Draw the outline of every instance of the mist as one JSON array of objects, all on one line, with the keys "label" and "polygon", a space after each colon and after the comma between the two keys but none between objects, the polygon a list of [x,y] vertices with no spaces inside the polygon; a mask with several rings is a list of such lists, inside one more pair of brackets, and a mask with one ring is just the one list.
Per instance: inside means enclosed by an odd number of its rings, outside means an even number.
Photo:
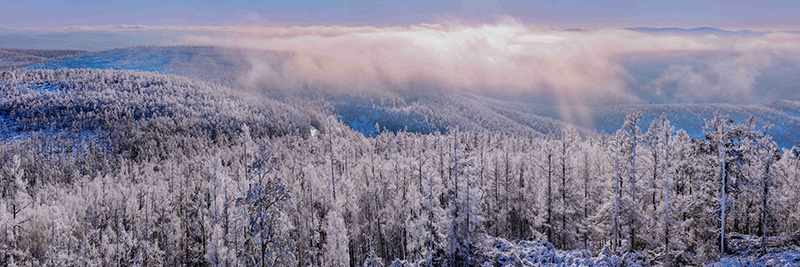
[{"label": "mist", "polygon": [[526,24],[512,18],[505,18],[490,24],[474,24],[459,22],[390,27],[311,26],[307,27],[231,27],[181,36],[182,41],[191,44],[290,52],[288,56],[277,61],[274,57],[249,57],[251,67],[249,73],[243,74],[243,83],[252,86],[265,84],[287,88],[335,88],[371,92],[404,89],[423,85],[430,90],[441,89],[454,90],[497,97],[550,102],[571,106],[622,103],[759,103],[772,90],[792,91],[791,83],[763,79],[787,79],[770,74],[800,62],[800,34],[781,32],[749,34],[709,34],[686,32],[648,32],[629,29],[605,28],[584,30],[551,28]]}]

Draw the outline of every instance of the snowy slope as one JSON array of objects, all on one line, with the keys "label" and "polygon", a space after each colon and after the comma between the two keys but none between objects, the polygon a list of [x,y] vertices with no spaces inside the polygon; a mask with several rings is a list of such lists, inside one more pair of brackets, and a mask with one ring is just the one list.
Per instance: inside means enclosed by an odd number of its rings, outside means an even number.
[{"label": "snowy slope", "polygon": [[243,124],[250,125],[254,135],[269,135],[295,133],[307,134],[310,128],[307,116],[288,105],[236,91],[222,86],[201,82],[177,76],[134,71],[90,70],[63,70],[48,70],[8,71],[0,72],[0,111],[0,122],[4,127],[0,134],[0,139],[13,139],[17,135],[42,131],[48,133],[78,129],[92,131],[99,130],[121,135],[132,128],[147,131],[161,131],[177,135],[181,133],[192,136],[207,136],[211,138],[236,138]]},{"label": "snowy slope", "polygon": [[23,49],[12,49],[0,48],[0,69],[9,69],[52,60],[81,54],[85,53],[85,51],[79,50],[45,50]]},{"label": "snowy slope", "polygon": [[737,267],[760,266],[791,266],[795,267],[800,266],[800,236],[791,237],[787,236],[772,236],[766,239],[766,246],[762,252],[762,241],[760,237],[754,236],[742,235],[734,233],[729,238],[728,248],[730,255],[715,263],[709,264],[706,266],[733,266]]},{"label": "snowy slope", "polygon": [[237,75],[247,69],[247,63],[237,50],[206,47],[193,47],[178,46],[174,47],[139,47],[115,49],[89,53],[50,61],[26,67],[25,69],[57,69],[62,68],[79,69],[83,68],[98,69],[131,70],[154,72],[165,74],[174,74],[209,82],[215,82],[229,85],[234,82]]}]

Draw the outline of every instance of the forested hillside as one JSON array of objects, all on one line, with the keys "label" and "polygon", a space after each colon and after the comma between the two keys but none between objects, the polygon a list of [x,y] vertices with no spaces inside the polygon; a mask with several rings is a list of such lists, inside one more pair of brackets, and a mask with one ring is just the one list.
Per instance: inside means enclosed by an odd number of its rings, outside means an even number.
[{"label": "forested hillside", "polygon": [[[800,216],[800,147],[780,148],[771,137],[771,127],[756,127],[756,118],[735,121],[719,111],[704,120],[702,132],[695,136],[673,126],[667,114],[644,124],[641,113],[631,111],[613,134],[597,134],[553,122],[551,134],[510,129],[489,131],[482,127],[434,128],[428,133],[385,130],[377,124],[371,138],[348,127],[333,112],[335,106],[275,102],[268,98],[180,77],[132,71],[66,70],[31,70],[0,72],[0,121],[4,128],[0,150],[2,198],[0,204],[0,265],[73,265],[352,266],[585,265],[700,265],[724,258],[781,253],[798,256]],[[464,109],[451,112],[466,117],[483,112]]]},{"label": "forested hillside", "polygon": [[86,51],[78,50],[48,50],[26,49],[16,49],[0,48],[0,70],[5,69],[11,69],[55,59],[63,58],[86,53]]},{"label": "forested hillside", "polygon": [[[561,128],[578,126],[577,130],[583,134],[594,132],[613,133],[623,122],[626,114],[637,111],[643,112],[643,123],[648,124],[663,113],[667,114],[675,126],[685,130],[693,137],[702,137],[703,118],[710,118],[716,109],[738,121],[747,120],[751,115],[756,117],[756,126],[773,125],[771,135],[781,147],[793,147],[800,129],[800,108],[793,93],[778,93],[779,98],[758,104],[714,103],[693,104],[681,103],[623,104],[588,106],[561,106],[548,99],[536,101],[502,98],[452,90],[429,84],[398,85],[390,89],[358,86],[343,87],[305,82],[295,73],[283,71],[272,73],[285,67],[296,54],[289,52],[234,48],[186,46],[154,47],[146,46],[114,49],[71,56],[27,66],[22,69],[84,69],[135,70],[175,75],[262,95],[280,102],[295,103],[313,101],[312,106],[322,106],[322,110],[330,110],[348,126],[368,136],[375,136],[375,122],[390,131],[404,131],[427,133],[458,127],[463,130],[511,131],[539,135],[558,132]],[[659,72],[669,67],[663,64],[652,66],[631,65],[630,70],[633,74]],[[633,75],[640,78],[638,86],[644,87],[648,79]],[[637,93],[648,93],[644,88]],[[773,91],[769,96],[776,97]]]}]

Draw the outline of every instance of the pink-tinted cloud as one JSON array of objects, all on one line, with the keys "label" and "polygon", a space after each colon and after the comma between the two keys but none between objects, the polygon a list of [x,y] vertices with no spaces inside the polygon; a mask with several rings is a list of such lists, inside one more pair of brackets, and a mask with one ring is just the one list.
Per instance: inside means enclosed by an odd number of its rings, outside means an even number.
[{"label": "pink-tinted cloud", "polygon": [[[424,24],[402,27],[349,27],[327,26],[275,28],[251,27],[232,27],[210,31],[214,34],[196,34],[185,36],[184,41],[196,44],[288,51],[293,55],[281,63],[264,62],[258,57],[252,57],[252,72],[244,75],[249,84],[267,83],[288,88],[314,86],[355,90],[378,90],[400,88],[422,83],[434,87],[497,95],[553,98],[566,105],[605,102],[633,102],[642,101],[626,87],[625,78],[631,74],[619,64],[620,60],[631,55],[642,56],[675,52],[726,52],[734,56],[711,63],[707,71],[679,65],[671,66],[651,83],[652,90],[677,90],[681,98],[698,100],[709,99],[722,93],[729,93],[737,102],[752,99],[754,80],[775,56],[800,58],[800,35],[785,33],[743,36],[653,34],[621,29],[602,29],[579,31],[548,29],[525,24],[513,19],[504,19],[498,23],[473,25],[460,23]],[[669,89],[666,84],[678,85]]]}]

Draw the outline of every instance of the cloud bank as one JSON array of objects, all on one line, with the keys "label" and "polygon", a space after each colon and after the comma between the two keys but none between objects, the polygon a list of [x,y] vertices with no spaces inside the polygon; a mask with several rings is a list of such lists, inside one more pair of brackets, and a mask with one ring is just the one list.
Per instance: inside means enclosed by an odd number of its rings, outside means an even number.
[{"label": "cloud bank", "polygon": [[[184,36],[184,41],[195,44],[283,51],[291,52],[291,56],[278,64],[271,62],[259,62],[259,57],[252,57],[253,71],[247,76],[256,84],[261,77],[286,86],[324,86],[358,88],[375,90],[424,85],[432,87],[501,96],[552,99],[562,104],[584,104],[616,102],[649,102],[636,90],[650,90],[646,94],[667,102],[746,102],[756,100],[756,78],[771,67],[776,58],[800,59],[800,33],[770,33],[748,36],[703,34],[659,34],[620,29],[572,30],[547,29],[525,24],[513,19],[505,19],[495,24],[477,24],[457,23],[425,24],[402,27],[347,27],[327,26],[274,28],[254,27],[232,27],[209,34],[193,34]],[[685,53],[706,54],[725,54],[699,67],[685,64],[667,64],[655,78],[637,88],[631,88],[630,80],[639,74],[621,63],[634,57],[639,60]]]},{"label": "cloud bank", "polygon": [[165,44],[192,44],[281,51],[277,57],[255,52],[247,56],[251,69],[240,77],[241,83],[253,87],[279,87],[285,90],[296,88],[376,92],[411,89],[428,90],[454,90],[501,97],[570,105],[617,103],[691,103],[714,102],[755,103],[773,98],[799,99],[796,74],[800,71],[800,32],[745,33],[729,32],[706,28],[692,30],[635,28],[631,29],[605,28],[588,30],[556,29],[523,23],[511,17],[489,24],[451,22],[392,27],[311,26],[307,27],[106,25],[4,30],[9,33],[1,39],[12,43],[20,32],[36,36],[16,40],[29,45],[41,36],[65,39],[64,43],[86,44],[85,36],[101,41],[98,46],[113,44],[117,46]]}]

